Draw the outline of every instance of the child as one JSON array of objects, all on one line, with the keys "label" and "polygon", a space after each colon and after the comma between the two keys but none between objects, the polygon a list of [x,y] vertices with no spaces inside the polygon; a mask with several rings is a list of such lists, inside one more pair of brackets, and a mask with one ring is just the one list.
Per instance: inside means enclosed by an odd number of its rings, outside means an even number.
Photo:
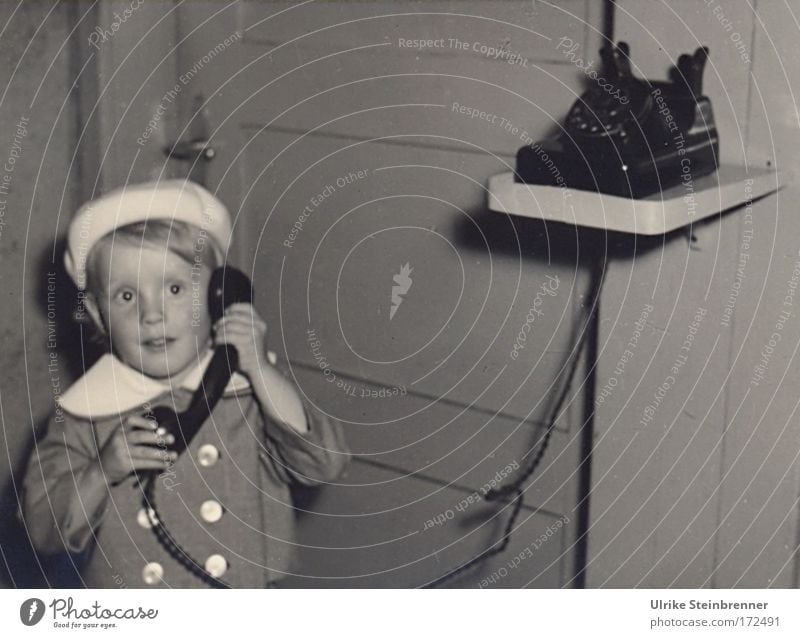
[{"label": "child", "polygon": [[[89,587],[192,587],[227,584],[233,587],[268,587],[290,571],[290,550],[293,543],[293,514],[289,483],[311,485],[336,479],[347,459],[340,426],[303,403],[293,385],[265,359],[266,325],[250,304],[232,304],[214,327],[207,308],[207,290],[212,269],[222,265],[231,232],[229,213],[219,200],[191,181],[173,180],[124,187],[81,207],[69,227],[65,260],[68,272],[84,295],[86,310],[111,349],[62,396],[43,440],[36,446],[26,474],[22,512],[34,545],[42,553],[88,553],[83,578]],[[239,365],[215,409],[180,456],[168,448],[175,440],[145,415],[162,404],[178,411],[185,409],[201,381],[215,345],[232,344],[239,354]],[[157,473],[154,498],[157,510],[145,506],[138,473],[149,470]],[[153,525],[160,521],[180,550],[163,542]]]}]

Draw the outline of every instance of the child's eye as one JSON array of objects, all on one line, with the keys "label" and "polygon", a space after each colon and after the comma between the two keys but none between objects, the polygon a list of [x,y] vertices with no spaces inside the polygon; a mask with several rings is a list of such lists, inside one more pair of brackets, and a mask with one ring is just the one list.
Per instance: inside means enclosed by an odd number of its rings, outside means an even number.
[{"label": "child's eye", "polygon": [[125,302],[129,302],[133,300],[134,296],[133,292],[129,290],[125,290],[118,292],[116,296],[119,301]]},{"label": "child's eye", "polygon": [[179,295],[182,290],[182,286],[178,284],[171,284],[169,289],[172,294],[175,295]]}]

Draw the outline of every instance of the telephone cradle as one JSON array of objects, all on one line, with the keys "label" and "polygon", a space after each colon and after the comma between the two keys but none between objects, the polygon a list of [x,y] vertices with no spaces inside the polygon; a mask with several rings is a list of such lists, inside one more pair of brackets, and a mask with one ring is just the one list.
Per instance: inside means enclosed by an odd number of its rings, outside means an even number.
[{"label": "telephone cradle", "polygon": [[[693,55],[683,54],[670,72],[671,81],[654,81],[633,77],[628,45],[622,41],[616,46],[603,47],[600,52],[603,64],[603,76],[597,84],[582,94],[569,111],[559,135],[520,148],[517,154],[515,181],[527,184],[559,186],[638,199],[683,183],[690,189],[694,180],[718,169],[719,139],[709,98],[702,94],[702,75],[708,55],[708,47],[698,48]],[[609,83],[601,85],[602,78]]]}]

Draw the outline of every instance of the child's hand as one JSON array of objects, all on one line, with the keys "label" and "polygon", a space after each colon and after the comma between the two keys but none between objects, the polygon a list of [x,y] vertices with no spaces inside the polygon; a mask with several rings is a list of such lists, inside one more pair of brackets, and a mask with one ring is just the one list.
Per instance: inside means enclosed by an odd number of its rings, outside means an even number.
[{"label": "child's hand", "polygon": [[156,421],[139,416],[129,416],[124,426],[119,426],[101,450],[100,457],[102,468],[109,482],[113,484],[118,483],[135,471],[144,470],[166,470],[177,459],[177,454],[166,448],[175,441],[171,434],[163,435],[157,431]]},{"label": "child's hand", "polygon": [[265,360],[267,355],[265,347],[266,343],[267,326],[252,305],[247,303],[238,303],[229,305],[224,315],[214,326],[214,345],[230,344],[236,348],[239,359],[239,369],[250,378],[251,382],[259,378],[260,366]]},{"label": "child's hand", "polygon": [[233,304],[227,308],[223,317],[215,325],[214,345],[231,344],[236,348],[239,356],[239,370],[248,376],[258,402],[266,415],[272,420],[282,422],[302,433],[307,432],[309,428],[303,406],[295,387],[274,367],[275,355],[265,350],[267,326],[250,303]]}]

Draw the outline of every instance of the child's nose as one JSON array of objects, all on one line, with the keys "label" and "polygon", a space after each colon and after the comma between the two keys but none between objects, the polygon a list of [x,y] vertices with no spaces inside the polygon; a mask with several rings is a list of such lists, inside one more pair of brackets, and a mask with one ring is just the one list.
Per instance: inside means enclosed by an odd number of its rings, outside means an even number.
[{"label": "child's nose", "polygon": [[154,301],[142,301],[140,305],[140,314],[142,323],[147,324],[160,323],[163,319],[163,305],[160,300],[158,302]]}]

